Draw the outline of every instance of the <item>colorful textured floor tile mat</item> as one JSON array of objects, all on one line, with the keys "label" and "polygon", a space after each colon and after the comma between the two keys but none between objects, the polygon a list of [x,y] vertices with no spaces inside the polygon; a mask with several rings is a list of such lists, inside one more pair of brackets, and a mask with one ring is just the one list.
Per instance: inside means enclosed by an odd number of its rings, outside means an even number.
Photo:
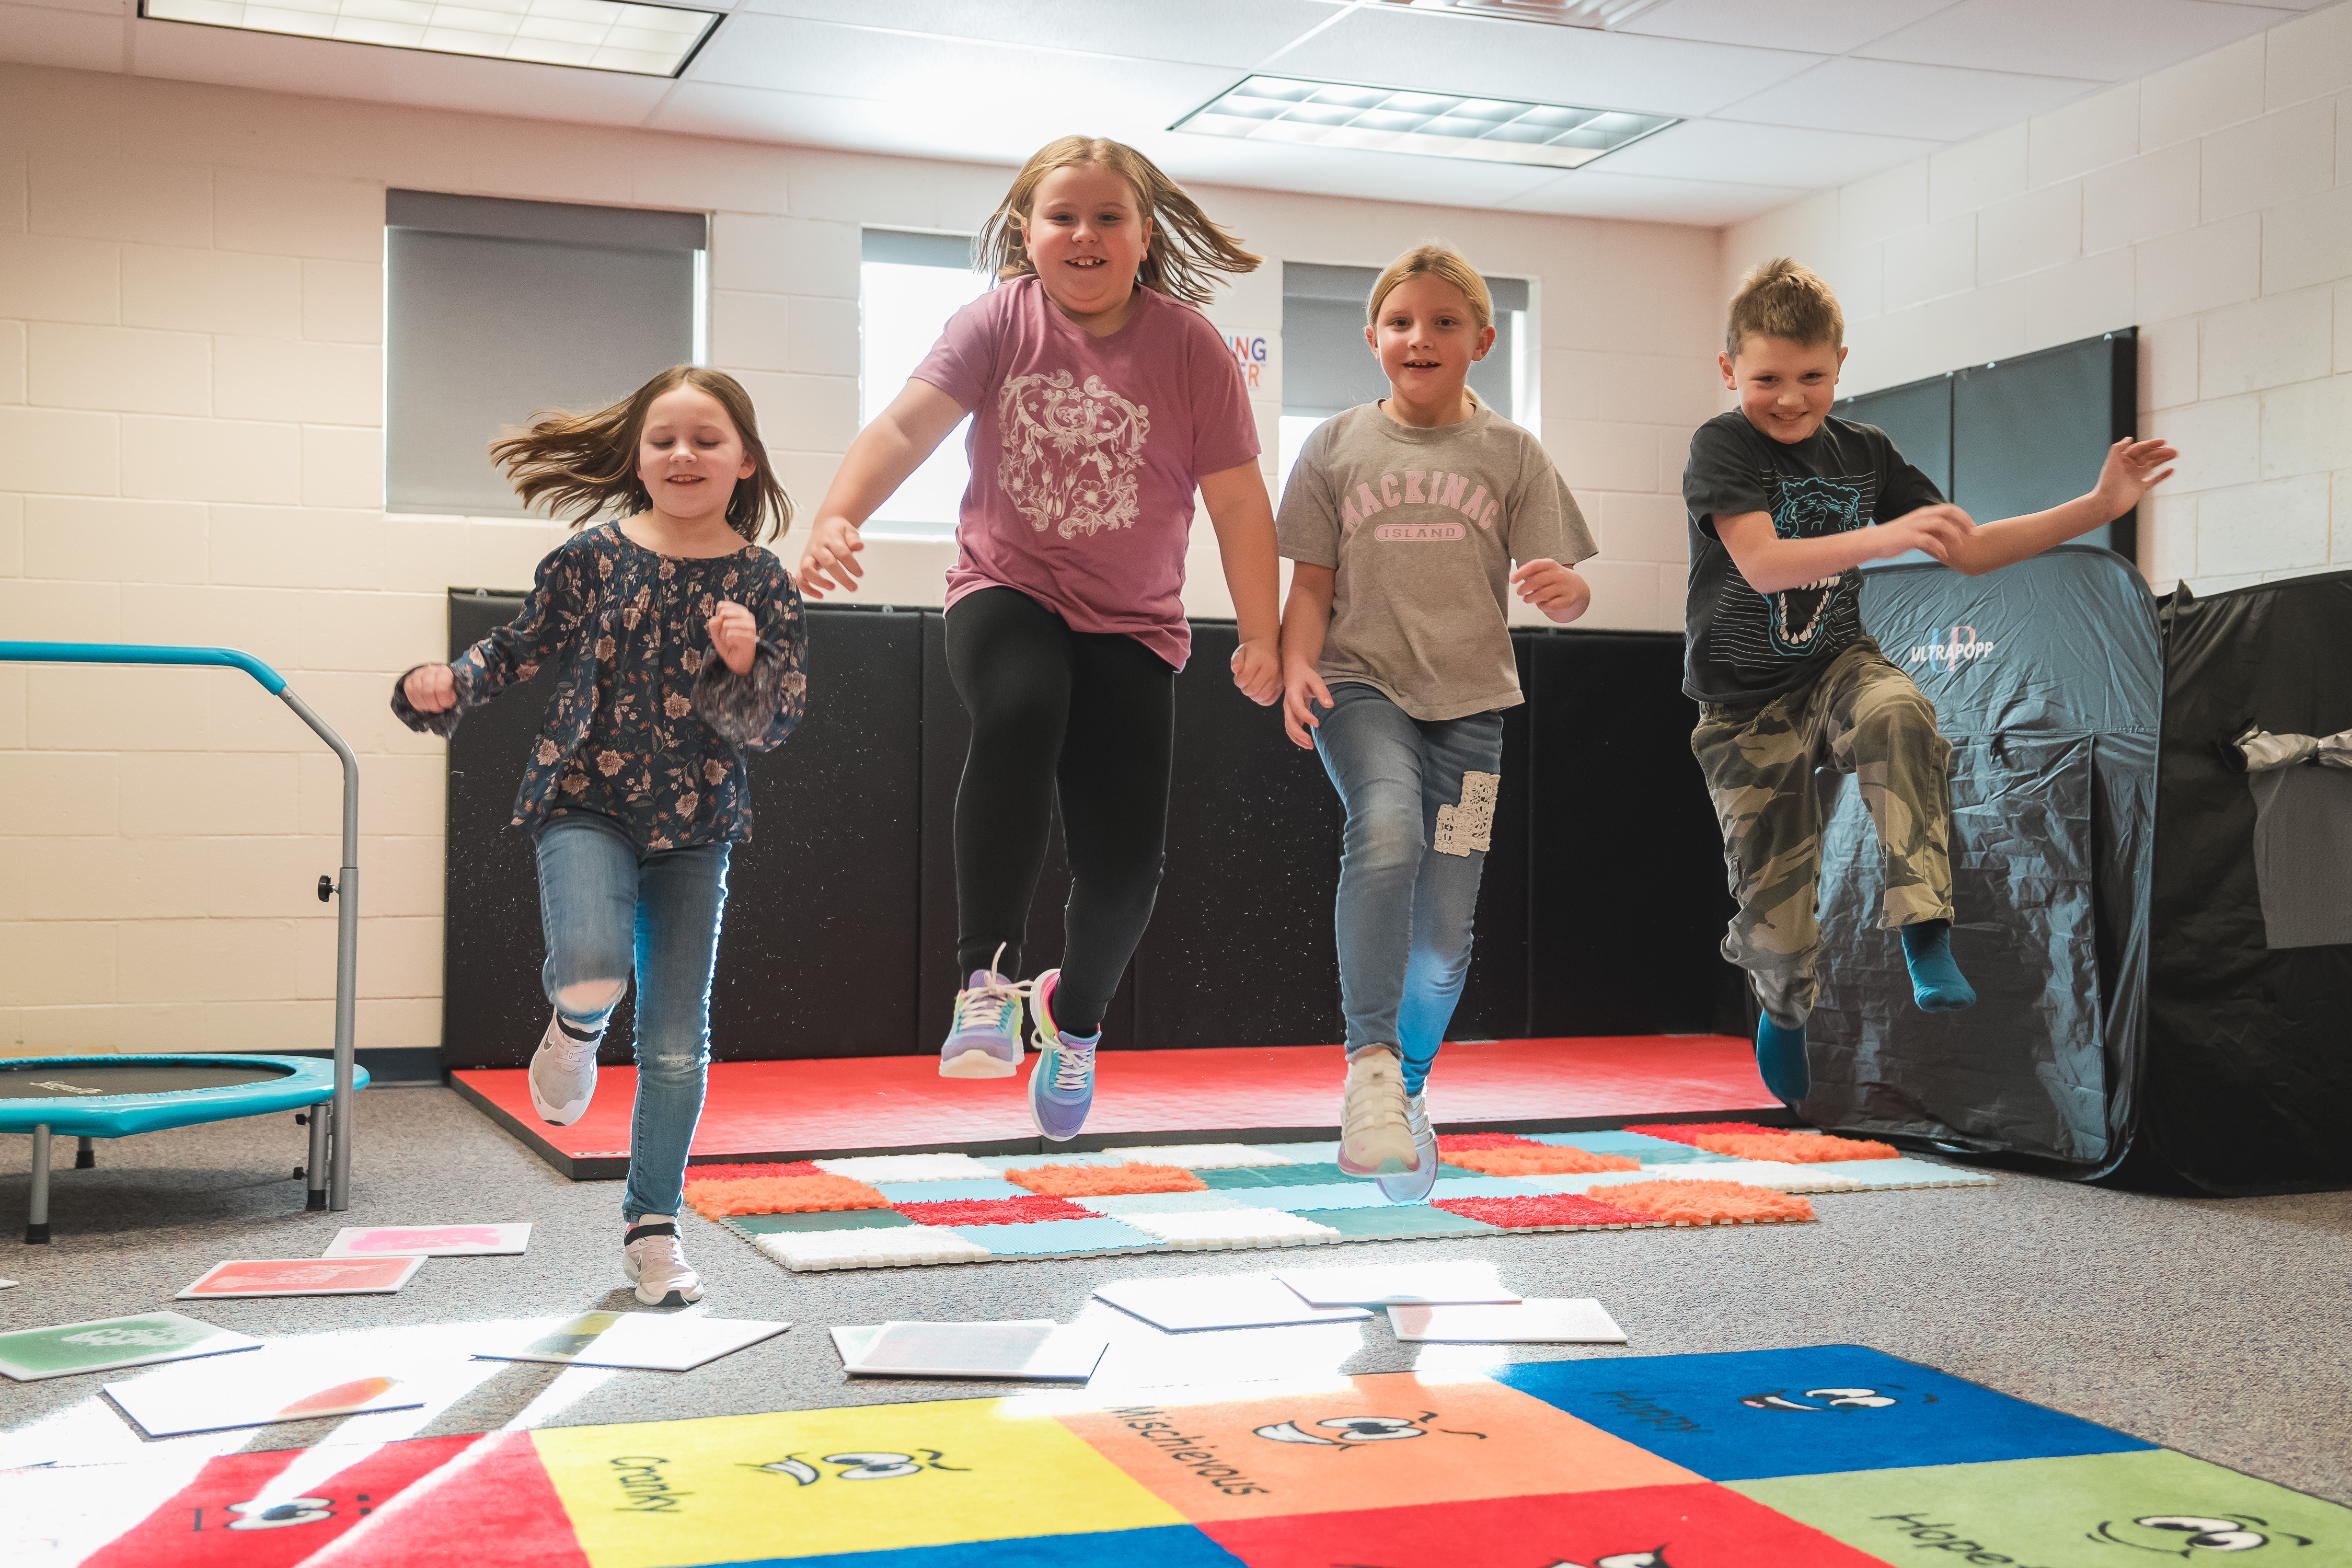
[{"label": "colorful textured floor tile mat", "polygon": [[1994,1184],[1990,1175],[1903,1157],[1886,1143],[1729,1122],[1654,1125],[1599,1133],[1441,1135],[1441,1168],[1428,1202],[1391,1205],[1373,1183],[1343,1174],[1333,1142],[1157,1146],[1089,1153],[979,1157],[953,1152],[691,1168],[687,1202],[793,1271],[1090,1257],[1127,1253],[1287,1247],[1348,1241],[1661,1226],[1806,1222],[1817,1217],[1807,1194]]},{"label": "colorful textured floor tile mat", "polygon": [[1955,1564],[2098,1568],[2210,1555],[2308,1565],[2352,1562],[2351,1510],[1860,1346],[1520,1364],[1492,1375],[1400,1373],[1223,1387],[957,1400],[469,1436],[0,1473],[0,1556],[46,1568],[430,1568],[492,1562],[513,1568],[677,1568],[787,1563],[820,1568],[1946,1568]]}]

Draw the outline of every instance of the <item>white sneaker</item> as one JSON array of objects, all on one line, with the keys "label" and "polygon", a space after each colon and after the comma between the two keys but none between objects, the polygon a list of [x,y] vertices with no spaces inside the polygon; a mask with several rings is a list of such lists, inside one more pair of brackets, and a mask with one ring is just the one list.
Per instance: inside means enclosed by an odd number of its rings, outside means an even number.
[{"label": "white sneaker", "polygon": [[1356,1177],[1402,1173],[1420,1169],[1408,1116],[1399,1054],[1393,1047],[1376,1046],[1360,1052],[1349,1063],[1344,1093],[1340,1144],[1337,1163],[1343,1173]]},{"label": "white sneaker", "polygon": [[625,1241],[624,1271],[640,1302],[648,1306],[665,1305],[675,1295],[682,1304],[698,1300],[703,1293],[698,1276],[685,1259],[674,1216],[647,1214],[628,1230],[635,1238]]},{"label": "white sneaker", "polygon": [[583,1116],[592,1100],[596,1082],[596,1053],[602,1038],[579,1042],[566,1033],[552,1012],[549,1025],[532,1058],[528,1073],[530,1096],[535,1111],[544,1121],[560,1126],[571,1124]]},{"label": "white sneaker", "polygon": [[1425,1093],[1406,1098],[1406,1117],[1418,1163],[1418,1167],[1400,1174],[1380,1174],[1375,1181],[1383,1196],[1392,1204],[1412,1204],[1425,1201],[1433,1188],[1440,1163],[1435,1135],[1428,1115]]}]

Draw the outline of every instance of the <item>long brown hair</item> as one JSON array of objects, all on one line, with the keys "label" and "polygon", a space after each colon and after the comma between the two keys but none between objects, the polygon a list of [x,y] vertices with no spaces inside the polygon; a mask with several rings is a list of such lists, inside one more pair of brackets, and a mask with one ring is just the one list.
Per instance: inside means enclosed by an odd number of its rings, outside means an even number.
[{"label": "long brown hair", "polygon": [[974,242],[976,264],[992,268],[1000,279],[1014,279],[1035,271],[1025,241],[1026,225],[1039,184],[1052,171],[1087,163],[1110,168],[1129,184],[1152,227],[1146,256],[1135,282],[1199,307],[1213,300],[1218,273],[1239,275],[1255,269],[1263,258],[1244,249],[1234,236],[1208,217],[1188,195],[1138,150],[1108,139],[1074,135],[1057,139],[1031,156]]},{"label": "long brown hair", "polygon": [[793,510],[759,435],[751,401],[739,381],[725,373],[691,365],[676,365],[658,374],[626,400],[587,415],[542,409],[524,431],[493,442],[488,451],[494,463],[506,469],[526,507],[546,500],[554,516],[570,511],[574,529],[607,514],[623,519],[652,509],[651,498],[637,474],[637,450],[652,402],[680,386],[692,386],[718,400],[734,426],[755,472],[736,482],[725,515],[730,525],[748,542],[761,541],[763,519],[772,522],[772,536],[788,531]]}]

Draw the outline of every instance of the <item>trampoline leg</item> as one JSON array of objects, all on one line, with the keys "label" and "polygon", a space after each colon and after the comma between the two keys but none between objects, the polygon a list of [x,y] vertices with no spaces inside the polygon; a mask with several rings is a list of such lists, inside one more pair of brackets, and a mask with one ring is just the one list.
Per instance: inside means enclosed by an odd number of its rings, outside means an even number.
[{"label": "trampoline leg", "polygon": [[49,1244],[48,1204],[51,1149],[51,1130],[47,1124],[34,1127],[30,1201],[26,1245]]},{"label": "trampoline leg", "polygon": [[79,1140],[74,1169],[89,1169],[95,1167],[94,1142],[90,1136],[82,1136]]},{"label": "trampoline leg", "polygon": [[309,1148],[305,1170],[307,1184],[306,1211],[322,1211],[328,1208],[328,1124],[331,1115],[331,1102],[322,1102],[309,1109]]}]

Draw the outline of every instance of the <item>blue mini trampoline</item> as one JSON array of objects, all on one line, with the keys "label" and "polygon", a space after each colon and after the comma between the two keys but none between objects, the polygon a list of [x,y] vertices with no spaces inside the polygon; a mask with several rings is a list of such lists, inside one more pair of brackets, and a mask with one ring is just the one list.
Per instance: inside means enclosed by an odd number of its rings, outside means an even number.
[{"label": "blue mini trampoline", "polygon": [[34,1143],[26,1244],[47,1243],[51,1139],[59,1133],[81,1139],[77,1166],[94,1164],[90,1141],[280,1111],[306,1111],[309,1124],[308,1208],[343,1211],[349,1205],[351,1095],[368,1081],[354,1059],[358,765],[352,749],[271,668],[247,652],[220,647],[0,641],[0,662],[221,666],[243,670],[283,701],[336,752],[343,768],[341,862],[338,878],[320,877],[318,897],[339,900],[334,1047],[331,1062],[309,1058],[211,1054],[61,1056],[0,1062],[0,1132],[29,1132]]}]

